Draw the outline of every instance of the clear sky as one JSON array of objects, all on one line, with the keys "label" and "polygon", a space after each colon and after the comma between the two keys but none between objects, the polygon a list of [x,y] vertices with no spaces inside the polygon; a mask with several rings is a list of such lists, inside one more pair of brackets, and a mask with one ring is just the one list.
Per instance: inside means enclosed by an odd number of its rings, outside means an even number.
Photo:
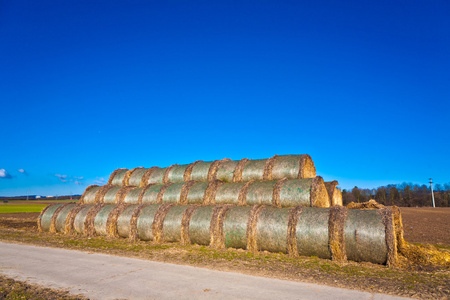
[{"label": "clear sky", "polygon": [[326,181],[337,179],[342,188],[371,188],[390,183],[410,182],[424,185],[431,176],[436,183],[450,183],[450,1],[133,1],[40,1],[2,0],[0,7],[0,196],[34,194],[48,195],[81,194],[89,184],[103,183],[114,169],[182,164],[199,160],[265,158],[278,154],[311,154],[318,172]]}]

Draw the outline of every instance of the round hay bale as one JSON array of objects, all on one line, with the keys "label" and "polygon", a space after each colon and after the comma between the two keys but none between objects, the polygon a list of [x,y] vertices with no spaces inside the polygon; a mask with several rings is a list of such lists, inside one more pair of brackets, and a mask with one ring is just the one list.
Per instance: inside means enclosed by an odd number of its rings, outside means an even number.
[{"label": "round hay bale", "polygon": [[219,249],[225,248],[224,222],[225,217],[230,209],[234,206],[231,205],[218,205],[214,206],[211,221],[210,227],[211,235],[211,239],[210,246]]},{"label": "round hay bale", "polygon": [[91,185],[87,187],[80,198],[79,202],[82,203],[95,203],[95,197],[97,192],[100,188],[100,186],[96,185]]},{"label": "round hay bale", "polygon": [[208,188],[209,182],[196,182],[195,184],[191,186],[188,193],[186,198],[187,202],[187,204],[202,204],[204,203],[204,199],[207,188]]},{"label": "round hay bale", "polygon": [[332,256],[332,260],[342,262],[347,260],[344,238],[344,228],[347,218],[347,214],[348,210],[344,207],[340,206],[334,206],[330,208],[329,215],[328,227],[329,235],[329,246]]},{"label": "round hay bale", "polygon": [[[206,181],[210,181],[219,180],[219,178],[217,178],[217,173],[219,169],[222,165],[224,163],[231,160],[227,158],[225,158],[221,160],[217,160],[213,162],[212,163],[209,169],[207,179]],[[231,179],[232,181],[232,178]]]},{"label": "round hay bale", "polygon": [[140,187],[142,178],[145,174],[147,170],[148,169],[146,169],[142,167],[139,167],[132,169],[128,176],[125,177],[127,178],[126,185],[129,186]]},{"label": "round hay bale", "polygon": [[299,217],[303,209],[302,205],[292,208],[289,213],[288,228],[288,252],[291,257],[298,257],[297,238],[296,233],[296,229]]},{"label": "round hay bale", "polygon": [[210,205],[215,204],[215,199],[218,188],[224,184],[226,184],[225,183],[219,180],[210,181],[205,192],[203,204],[206,205]]},{"label": "round hay bale", "polygon": [[253,208],[251,207],[234,207],[229,209],[224,219],[223,223],[224,245],[226,247],[245,249],[247,248],[247,225],[249,218],[250,213]]},{"label": "round hay bale", "polygon": [[118,233],[117,222],[118,218],[122,213],[128,206],[124,204],[117,204],[109,214],[107,220],[106,225],[107,235],[111,237],[119,237]]},{"label": "round hay bale", "polygon": [[125,238],[129,238],[131,233],[131,222],[133,215],[134,211],[138,208],[139,205],[131,205],[126,207],[125,207],[123,211],[118,215],[116,224],[117,232],[118,236]]},{"label": "round hay bale", "polygon": [[189,206],[173,206],[167,213],[164,219],[162,233],[163,231],[163,242],[180,242],[182,233],[182,222],[183,216],[188,207]]},{"label": "round hay bale", "polygon": [[[167,189],[169,189],[170,186],[174,184],[172,183],[168,183],[161,187],[161,188],[157,196],[157,204],[162,204],[163,202],[163,197]],[[181,189],[180,191],[180,196],[181,194]]]},{"label": "round hay bale", "polygon": [[247,224],[247,250],[254,252],[258,252],[258,248],[256,236],[257,222],[258,224],[259,215],[261,212],[265,207],[262,205],[256,205],[252,207],[252,209],[249,214],[249,218]]},{"label": "round hay bale", "polygon": [[396,216],[392,207],[385,207],[387,208],[380,209],[379,212],[382,216],[382,221],[385,227],[385,233],[386,231],[385,240],[387,248],[387,258],[386,265],[390,267],[396,266],[398,261],[398,246],[397,244],[398,238],[396,235],[397,232],[395,228],[395,220]]},{"label": "round hay bale", "polygon": [[[136,187],[128,186],[123,186],[117,193],[115,199],[115,204],[124,204],[125,199],[126,195],[132,190],[137,188]],[[138,201],[138,197],[134,200]]]},{"label": "round hay bale", "polygon": [[116,197],[122,187],[120,186],[104,186],[108,188],[106,188],[102,189],[103,198],[102,196],[97,203],[101,203],[112,204],[116,203]]},{"label": "round hay bale", "polygon": [[190,164],[189,164],[184,173],[183,177],[183,181],[185,182],[193,180],[193,181],[197,181],[198,180],[192,179],[191,180],[191,176],[193,169],[200,163],[204,161],[196,161]]},{"label": "round hay bale", "polygon": [[233,182],[242,182],[242,174],[246,164],[249,162],[249,159],[245,158],[243,159],[241,159],[237,165],[233,175]]},{"label": "round hay bale", "polygon": [[247,183],[226,183],[218,187],[215,197],[215,204],[232,204],[237,205],[241,203],[239,201],[240,197],[240,193],[243,188],[246,184]]},{"label": "round hay bale", "polygon": [[100,203],[104,203],[105,194],[110,190],[114,188],[118,189],[119,191],[122,186],[121,186],[103,185],[105,186],[101,186],[98,192],[96,193],[95,198],[95,204]]},{"label": "round hay bale", "polygon": [[168,186],[167,188],[162,195],[162,203],[169,203],[180,204],[181,202],[181,193],[184,183],[182,182],[180,183],[174,183]]},{"label": "round hay bale", "polygon": [[385,207],[383,204],[380,204],[375,201],[377,200],[371,199],[369,201],[360,203],[350,202],[346,207],[349,209],[381,209]]},{"label": "round hay bale", "polygon": [[281,179],[285,177],[289,179],[294,179],[313,178],[316,176],[316,172],[314,164],[310,156],[306,154],[304,155],[288,155],[274,156],[274,160],[273,165],[271,169],[271,174],[268,179],[273,180],[277,180]]},{"label": "round hay bale", "polygon": [[337,187],[339,183],[335,180],[336,181],[329,182],[325,182],[325,184],[329,198],[330,204],[330,206],[338,205],[341,206],[343,205],[343,202],[341,190],[337,188]]},{"label": "round hay bale", "polygon": [[238,167],[239,161],[227,160],[229,161],[224,161],[218,166],[217,167],[216,175],[216,179],[219,180],[226,182],[233,182],[234,175],[237,165]]},{"label": "round hay bale", "polygon": [[141,210],[139,215],[137,218],[136,226],[137,230],[137,237],[142,240],[146,241],[150,241],[154,240],[152,225],[153,225],[157,212],[161,206],[160,204],[150,205],[144,206]]},{"label": "round hay bale", "polygon": [[54,213],[53,214],[50,223],[50,227],[49,232],[52,233],[56,233],[56,220],[61,210],[62,210],[69,204],[63,204],[62,206],[58,207]]},{"label": "round hay bale", "polygon": [[144,189],[144,188],[135,187],[128,190],[124,198],[123,203],[128,204],[138,204],[140,200],[140,197]]},{"label": "round hay bale", "polygon": [[64,205],[56,217],[55,222],[55,232],[64,233],[65,233],[65,227],[66,221],[70,213],[77,205],[74,203],[71,203]]},{"label": "round hay bale", "polygon": [[181,244],[183,245],[187,245],[191,243],[189,228],[190,227],[190,223],[192,216],[199,206],[197,205],[189,205],[185,211],[182,218],[181,227]]},{"label": "round hay bale", "polygon": [[179,204],[188,204],[188,201],[187,196],[188,196],[190,189],[197,183],[194,181],[188,181],[184,183],[181,189],[180,200]]},{"label": "round hay bale", "polygon": [[169,178],[169,174],[170,174],[172,169],[178,166],[178,164],[174,164],[176,165],[172,165],[166,168],[163,176],[163,183],[166,184],[171,183],[170,179]]},{"label": "round hay bale", "polygon": [[149,185],[150,183],[148,182],[150,177],[155,170],[160,169],[159,167],[152,167],[148,169],[145,169],[145,171],[141,178],[140,187],[145,187]]},{"label": "round hay bale", "polygon": [[116,206],[117,205],[104,205],[103,207],[99,209],[98,213],[95,215],[94,220],[94,226],[95,232],[97,235],[104,236],[108,235],[107,221],[110,214]]},{"label": "round hay bale", "polygon": [[159,168],[153,169],[150,173],[149,171],[148,179],[146,183],[147,184],[164,184],[164,175],[169,167],[165,167],[167,168]]},{"label": "round hay bale", "polygon": [[144,189],[143,193],[139,202],[143,204],[157,204],[158,202],[158,195],[164,186],[163,184],[157,184],[153,185],[150,185],[145,188]]},{"label": "round hay bale", "polygon": [[344,228],[344,239],[347,258],[354,261],[365,261],[380,264],[385,264],[388,259],[388,246],[386,242],[387,234],[391,234],[393,240],[393,232],[386,232],[386,227],[383,221],[383,212],[379,212],[382,210],[363,210],[349,209]]},{"label": "round hay bale", "polygon": [[184,175],[186,170],[188,169],[189,165],[173,165],[169,170],[167,176],[167,181],[164,182],[166,183],[170,183],[168,182],[175,183],[183,183],[184,181]]},{"label": "round hay bale", "polygon": [[277,182],[278,181],[255,181],[249,185],[249,187],[245,197],[247,205],[255,205],[259,204],[273,206],[273,198],[274,188]]},{"label": "round hay bale", "polygon": [[268,159],[257,159],[255,160],[248,160],[246,164],[244,166],[242,171],[241,180],[238,181],[242,181],[246,182],[252,180],[263,180],[265,167],[267,160]]},{"label": "round hay bale", "polygon": [[108,181],[107,185],[121,186],[123,185],[123,181],[128,171],[128,169],[116,169],[111,175]]},{"label": "round hay bale", "polygon": [[50,231],[52,217],[59,208],[65,204],[52,204],[43,209],[38,218],[38,227],[41,232],[46,232]]},{"label": "round hay bale", "polygon": [[83,204],[79,204],[73,208],[68,215],[66,219],[64,233],[70,235],[74,234],[74,224],[75,218],[80,211],[87,206]]},{"label": "round hay bale", "polygon": [[264,250],[277,253],[279,252],[288,253],[288,231],[289,217],[291,209],[287,208],[282,208],[264,207],[258,215],[258,220],[256,226],[256,244],[258,250]]},{"label": "round hay bale", "polygon": [[189,232],[190,242],[196,244],[209,246],[211,242],[212,236],[212,231],[211,222],[215,206],[204,206],[202,207],[198,207],[193,214],[190,220],[189,228]]},{"label": "round hay bale", "polygon": [[211,165],[215,162],[209,161],[211,162],[199,161],[193,166],[193,167],[190,174],[189,180],[193,180],[203,182],[209,181],[208,178],[209,172]]},{"label": "round hay bale", "polygon": [[[99,203],[101,204],[97,204],[93,205],[86,215],[84,225],[84,235],[89,237],[97,235],[96,234],[95,224],[95,220],[97,213],[107,204]],[[109,206],[113,206],[115,205],[111,205]]]},{"label": "round hay bale", "polygon": [[87,215],[90,210],[95,206],[93,205],[85,205],[75,216],[74,218],[73,227],[74,232],[78,234],[86,234],[85,226],[86,220]]},{"label": "round hay bale", "polygon": [[392,206],[391,209],[392,209],[394,226],[395,233],[397,240],[397,250],[399,251],[405,247],[406,242],[404,239],[404,233],[403,229],[402,218],[400,210],[397,206]]},{"label": "round hay bale", "polygon": [[331,251],[329,247],[329,208],[316,208],[304,207],[299,217],[296,228],[297,249],[300,256],[316,256],[322,258],[331,259],[332,257]]},{"label": "round hay bale", "polygon": [[[302,179],[292,179],[283,181],[283,182],[279,190],[280,207],[291,207],[300,205],[304,206],[321,207],[329,207],[330,205],[328,195],[322,178],[318,176],[319,177],[314,178]],[[274,191],[278,192],[277,190]]]},{"label": "round hay bale", "polygon": [[165,218],[170,209],[175,205],[171,203],[165,203],[160,206],[156,212],[154,218],[154,220],[152,224],[152,228],[153,238],[155,242],[160,243],[164,241],[164,236],[163,227]]}]

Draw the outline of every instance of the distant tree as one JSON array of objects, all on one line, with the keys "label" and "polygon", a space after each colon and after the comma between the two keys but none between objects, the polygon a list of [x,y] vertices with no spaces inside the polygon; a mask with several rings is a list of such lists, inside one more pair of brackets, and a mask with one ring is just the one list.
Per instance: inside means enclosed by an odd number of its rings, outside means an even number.
[{"label": "distant tree", "polygon": [[352,189],[352,193],[354,197],[358,203],[360,202],[361,194],[361,192],[357,186],[356,186]]}]

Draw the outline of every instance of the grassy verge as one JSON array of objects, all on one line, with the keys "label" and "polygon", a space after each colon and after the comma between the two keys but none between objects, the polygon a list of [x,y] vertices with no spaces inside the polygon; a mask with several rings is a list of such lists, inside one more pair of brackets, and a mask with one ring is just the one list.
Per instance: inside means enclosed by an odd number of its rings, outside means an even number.
[{"label": "grassy verge", "polygon": [[17,213],[40,212],[48,205],[46,204],[2,204],[4,205],[0,205],[0,214],[5,213]]},{"label": "grassy verge", "polygon": [[358,263],[354,262],[338,263],[328,260],[315,257],[308,257],[292,258],[287,255],[266,252],[256,253],[233,249],[216,250],[203,246],[194,245],[182,246],[178,244],[159,244],[148,242],[130,242],[124,239],[115,239],[104,237],[87,238],[80,236],[68,236],[60,234],[39,233],[34,229],[8,228],[0,227],[0,240],[14,242],[111,254],[172,263],[215,269],[289,280],[318,283],[379,293],[384,293],[426,299],[433,299],[448,298],[450,294],[450,269],[437,267],[408,265],[402,268],[388,268],[384,266],[367,263]]}]

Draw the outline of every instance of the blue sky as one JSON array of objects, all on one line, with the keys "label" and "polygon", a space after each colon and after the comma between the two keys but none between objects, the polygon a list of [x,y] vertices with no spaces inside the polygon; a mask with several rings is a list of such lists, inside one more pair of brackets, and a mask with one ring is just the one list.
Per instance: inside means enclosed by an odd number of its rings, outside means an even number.
[{"label": "blue sky", "polygon": [[390,183],[412,182],[422,184],[432,177],[436,183],[450,182],[450,123],[448,119],[450,108],[450,3],[445,1],[285,1],[37,1],[4,0],[0,2],[0,196],[32,194],[52,195],[79,194],[90,184],[103,182],[114,169],[189,163],[198,160],[265,158],[278,154],[311,154],[319,174],[326,180],[338,180],[343,188],[361,187],[371,188]]}]

